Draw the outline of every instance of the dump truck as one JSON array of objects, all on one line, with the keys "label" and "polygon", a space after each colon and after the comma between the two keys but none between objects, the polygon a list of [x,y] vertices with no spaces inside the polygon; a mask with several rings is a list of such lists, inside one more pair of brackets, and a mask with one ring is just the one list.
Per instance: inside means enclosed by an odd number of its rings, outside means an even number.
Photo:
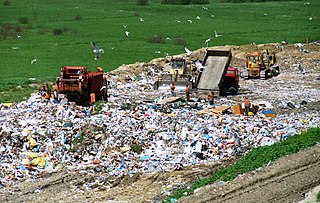
[{"label": "dump truck", "polygon": [[225,96],[227,94],[237,94],[239,87],[239,71],[237,68],[230,66],[231,58],[232,60],[232,55],[231,50],[212,50],[208,49],[205,56],[202,64],[203,70],[199,75],[197,81],[197,90],[198,95],[205,94],[212,89],[215,93],[215,95]]},{"label": "dump truck", "polygon": [[278,65],[276,63],[276,59],[275,54],[274,52],[270,53],[269,52],[268,50],[262,52],[256,51],[246,55],[246,67],[242,74],[242,75],[244,79],[259,78],[263,80],[267,79],[280,74],[280,70]]},{"label": "dump truck", "polygon": [[74,101],[79,104],[87,104],[90,100],[90,94],[93,93],[95,94],[96,100],[102,99],[107,100],[107,82],[103,76],[103,72],[102,68],[98,67],[96,72],[90,72],[87,67],[81,66],[63,66],[60,71],[59,77],[57,77],[56,83],[59,93],[65,94],[70,101]]}]

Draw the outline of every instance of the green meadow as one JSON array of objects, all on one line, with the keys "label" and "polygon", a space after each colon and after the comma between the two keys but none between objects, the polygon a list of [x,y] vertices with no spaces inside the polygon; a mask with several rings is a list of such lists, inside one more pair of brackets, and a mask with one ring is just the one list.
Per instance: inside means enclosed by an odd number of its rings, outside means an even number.
[{"label": "green meadow", "polygon": [[[68,65],[86,66],[93,71],[98,67],[102,67],[106,71],[110,71],[124,64],[131,64],[137,62],[147,62],[154,58],[163,57],[167,54],[172,55],[184,53],[184,46],[191,50],[199,49],[206,46],[205,39],[212,38],[207,46],[272,43],[276,43],[286,39],[291,43],[302,42],[306,37],[310,41],[320,40],[320,1],[316,0],[304,1],[283,1],[256,3],[222,3],[218,0],[210,0],[210,4],[202,5],[162,5],[160,0],[149,1],[149,6],[139,6],[135,0],[11,0],[0,1],[0,103],[20,101],[23,97],[27,97],[36,88],[29,88],[30,78],[35,78],[37,83],[54,82],[59,73],[61,66]],[[104,53],[99,60],[94,60],[90,41],[95,41],[99,47],[104,49]],[[218,34],[222,37],[214,37],[214,29]],[[34,59],[38,59],[34,64],[30,63]],[[129,36],[124,35],[126,31],[130,32]]]}]

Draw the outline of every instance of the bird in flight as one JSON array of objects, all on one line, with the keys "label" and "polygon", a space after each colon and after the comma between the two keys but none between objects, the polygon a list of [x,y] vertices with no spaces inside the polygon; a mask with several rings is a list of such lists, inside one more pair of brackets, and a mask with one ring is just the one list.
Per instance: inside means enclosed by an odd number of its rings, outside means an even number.
[{"label": "bird in flight", "polygon": [[189,23],[192,23],[192,20],[188,20]]},{"label": "bird in flight", "polygon": [[37,60],[38,59],[33,59],[31,62],[31,64],[35,63]]},{"label": "bird in flight", "polygon": [[192,50],[191,52],[186,46],[184,48],[188,57],[189,56],[192,54]]},{"label": "bird in flight", "polygon": [[130,32],[129,31],[125,31],[125,35],[128,37],[130,34]]},{"label": "bird in flight", "polygon": [[208,44],[211,40],[211,38],[207,38],[209,39],[205,40],[205,43],[208,48]]},{"label": "bird in flight", "polygon": [[91,42],[91,43],[93,50],[94,55],[95,53],[95,58],[93,59],[98,60],[99,59],[102,53],[104,53],[104,50],[103,49],[98,47],[94,41]]},{"label": "bird in flight", "polygon": [[214,31],[216,39],[218,37],[224,36],[222,35],[218,35],[215,29]]}]

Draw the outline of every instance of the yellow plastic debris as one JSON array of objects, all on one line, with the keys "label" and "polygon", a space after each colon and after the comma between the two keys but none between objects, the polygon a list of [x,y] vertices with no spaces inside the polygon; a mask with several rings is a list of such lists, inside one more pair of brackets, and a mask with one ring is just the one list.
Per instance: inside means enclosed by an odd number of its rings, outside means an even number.
[{"label": "yellow plastic debris", "polygon": [[46,166],[45,165],[45,159],[43,157],[40,157],[36,158],[31,161],[31,165],[35,166],[39,166],[38,165],[42,167]]},{"label": "yellow plastic debris", "polygon": [[37,153],[29,151],[24,152],[22,153],[27,156],[29,158],[37,158],[39,155]]},{"label": "yellow plastic debris", "polygon": [[254,113],[252,112],[248,112],[249,117],[250,116],[254,116]]}]

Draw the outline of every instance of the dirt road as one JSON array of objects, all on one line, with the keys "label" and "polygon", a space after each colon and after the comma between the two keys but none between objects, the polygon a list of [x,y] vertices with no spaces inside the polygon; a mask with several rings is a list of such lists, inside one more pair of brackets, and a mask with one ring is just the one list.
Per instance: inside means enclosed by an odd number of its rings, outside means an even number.
[{"label": "dirt road", "polygon": [[212,202],[228,202],[232,203],[239,202],[255,202],[297,202],[300,200],[304,199],[305,195],[307,192],[320,184],[320,146],[318,146],[302,151],[296,154],[285,157],[278,160],[266,167],[246,175],[230,182],[213,184],[197,191],[194,195],[182,199],[178,202],[189,203]]}]

